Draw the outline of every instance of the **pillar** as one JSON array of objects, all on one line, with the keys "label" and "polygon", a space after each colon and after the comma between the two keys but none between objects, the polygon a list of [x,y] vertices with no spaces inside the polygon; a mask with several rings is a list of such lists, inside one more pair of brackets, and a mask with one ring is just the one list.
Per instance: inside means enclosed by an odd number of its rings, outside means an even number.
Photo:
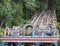
[{"label": "pillar", "polygon": [[4,45],[8,43],[2,42],[2,46],[6,46]]},{"label": "pillar", "polygon": [[55,30],[54,32],[54,37],[55,35]]},{"label": "pillar", "polygon": [[2,46],[6,45],[4,44],[6,43],[2,42]]},{"label": "pillar", "polygon": [[49,45],[52,46],[52,43]]},{"label": "pillar", "polygon": [[58,46],[58,42],[57,42],[53,44],[56,46]]},{"label": "pillar", "polygon": [[13,46],[13,44],[10,45]]},{"label": "pillar", "polygon": [[21,46],[22,43],[16,43],[16,46]]},{"label": "pillar", "polygon": [[36,46],[39,46],[40,44],[41,43],[36,43],[35,42]]}]

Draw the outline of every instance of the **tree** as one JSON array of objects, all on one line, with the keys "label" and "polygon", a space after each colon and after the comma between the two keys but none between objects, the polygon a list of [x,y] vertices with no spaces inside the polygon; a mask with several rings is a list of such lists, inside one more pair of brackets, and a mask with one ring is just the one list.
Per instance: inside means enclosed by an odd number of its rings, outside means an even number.
[{"label": "tree", "polygon": [[56,7],[55,5],[56,9],[57,17],[57,21],[60,22],[60,0],[56,0]]}]

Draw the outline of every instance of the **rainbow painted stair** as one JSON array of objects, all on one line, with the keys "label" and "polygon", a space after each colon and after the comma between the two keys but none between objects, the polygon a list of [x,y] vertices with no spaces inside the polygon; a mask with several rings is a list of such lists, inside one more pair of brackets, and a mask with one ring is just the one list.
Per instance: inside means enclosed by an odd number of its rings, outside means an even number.
[{"label": "rainbow painted stair", "polygon": [[[0,39],[2,39],[2,46],[6,46],[4,45],[11,46],[58,46],[58,44],[59,36],[58,38],[59,33],[58,29],[56,27],[57,22],[56,17],[55,10],[51,11],[50,9],[49,11],[45,12],[47,11],[43,11],[39,14],[37,15],[40,15],[36,18],[32,18],[34,19],[30,22],[32,23],[27,24],[22,28],[18,26],[13,26],[13,28],[7,28],[9,27],[5,28],[5,36],[4,36]],[[28,44],[31,43],[30,45]],[[27,44],[29,45],[26,45]]]}]

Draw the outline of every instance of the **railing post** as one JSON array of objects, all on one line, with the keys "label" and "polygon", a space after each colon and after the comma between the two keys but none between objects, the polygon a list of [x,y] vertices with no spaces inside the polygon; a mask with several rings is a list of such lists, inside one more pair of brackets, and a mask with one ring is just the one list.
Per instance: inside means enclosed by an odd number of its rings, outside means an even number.
[{"label": "railing post", "polygon": [[6,36],[6,31],[5,29],[4,36]]},{"label": "railing post", "polygon": [[54,37],[55,35],[55,30],[54,32]]},{"label": "railing post", "polygon": [[42,36],[44,36],[44,32],[42,32]]},{"label": "railing post", "polygon": [[34,31],[32,31],[32,37],[36,36],[35,35]]}]

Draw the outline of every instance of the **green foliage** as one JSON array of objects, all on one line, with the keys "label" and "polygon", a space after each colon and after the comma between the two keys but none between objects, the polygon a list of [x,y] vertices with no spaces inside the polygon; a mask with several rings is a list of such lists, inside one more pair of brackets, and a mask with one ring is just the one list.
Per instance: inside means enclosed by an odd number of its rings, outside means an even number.
[{"label": "green foliage", "polygon": [[[40,10],[42,10],[42,0],[0,0],[0,22],[1,20],[0,24],[0,26],[3,21],[2,27],[6,26],[11,27],[14,25],[17,26],[18,25],[22,27],[25,23],[27,23],[28,20],[31,19],[34,14],[35,13]],[[53,0],[57,3],[54,5],[56,9],[57,17],[58,22],[60,22],[60,0]],[[0,32],[3,32],[3,29],[0,28]],[[60,30],[60,27],[57,28]],[[1,33],[0,36],[2,36]],[[40,1],[41,1],[41,2],[40,3]]]},{"label": "green foliage", "polygon": [[39,1],[35,0],[24,0],[23,3],[23,10],[24,14],[23,18],[26,19],[28,19],[29,20],[33,15],[35,13],[39,10],[41,10],[41,1],[39,4]]},{"label": "green foliage", "polygon": [[[40,10],[42,10],[42,2],[41,2],[38,0],[1,0],[0,3],[0,20],[3,21],[4,21],[2,26],[5,25],[5,26],[9,26],[10,27],[14,25],[18,25],[22,26],[26,23],[27,23],[28,20],[31,19],[34,14],[35,13]],[[57,19],[60,23],[60,18],[59,20],[60,16],[60,0],[56,0],[56,4],[57,18],[59,19]],[[1,21],[0,23],[2,23]]]},{"label": "green foliage", "polygon": [[0,3],[0,16],[2,16],[4,11],[3,8],[4,10],[2,3]]},{"label": "green foliage", "polygon": [[60,21],[60,0],[56,0],[56,7],[57,19],[59,23]]},{"label": "green foliage", "polygon": [[[3,32],[4,32],[3,28],[0,28],[0,38],[3,36]],[[0,41],[1,41],[2,40],[0,40]]]},{"label": "green foliage", "polygon": [[[2,29],[4,28],[0,28],[0,39],[3,35],[2,34],[4,30]],[[1,38],[0,40],[0,44],[2,42]]]},{"label": "green foliage", "polygon": [[3,28],[0,28],[0,33],[3,32]]}]

